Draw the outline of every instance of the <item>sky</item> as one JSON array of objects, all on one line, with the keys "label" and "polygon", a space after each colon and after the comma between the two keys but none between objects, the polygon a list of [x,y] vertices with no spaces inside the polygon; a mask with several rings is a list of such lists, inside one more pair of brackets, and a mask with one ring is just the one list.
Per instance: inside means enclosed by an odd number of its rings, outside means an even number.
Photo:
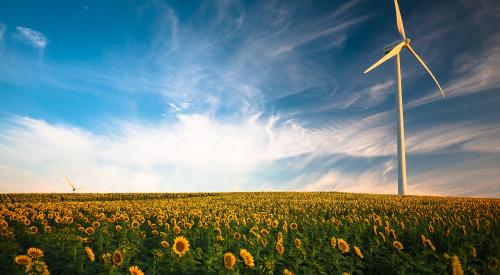
[{"label": "sky", "polygon": [[[348,1],[190,1],[101,1],[34,1],[0,1],[0,192],[71,192],[63,176],[71,178],[82,192],[199,192],[266,191],[330,191],[397,194],[396,110],[395,106],[394,63],[392,59],[365,76],[362,72],[383,55],[383,47],[400,39],[397,31],[393,1],[352,0]],[[430,77],[408,52],[402,53],[403,92],[407,156],[408,194],[500,198],[500,16],[500,7],[495,0],[463,0],[419,1],[399,0],[407,37],[412,39],[412,46],[436,75],[448,97],[444,100]]]}]

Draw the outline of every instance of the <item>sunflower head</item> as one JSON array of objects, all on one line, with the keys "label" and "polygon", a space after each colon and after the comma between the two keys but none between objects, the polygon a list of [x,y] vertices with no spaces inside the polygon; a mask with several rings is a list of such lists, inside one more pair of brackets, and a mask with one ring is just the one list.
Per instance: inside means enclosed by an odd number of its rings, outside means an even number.
[{"label": "sunflower head", "polygon": [[236,262],[236,259],[234,255],[230,252],[226,252],[224,255],[224,264],[227,269],[232,270]]},{"label": "sunflower head", "polygon": [[362,259],[364,258],[364,256],[359,248],[360,247],[354,246],[354,249],[357,256]]},{"label": "sunflower head", "polygon": [[135,266],[131,266],[130,268],[129,266],[129,271],[130,275],[144,275],[144,273],[139,267]]},{"label": "sunflower head", "polygon": [[180,237],[175,238],[174,243],[172,247],[173,252],[177,254],[178,256],[182,256],[187,252],[189,251],[189,247],[190,245],[187,239],[186,239],[182,236],[178,236]]},{"label": "sunflower head", "polygon": [[337,244],[337,241],[335,237],[332,237],[330,240],[330,242],[331,246],[335,248]]},{"label": "sunflower head", "polygon": [[393,247],[401,251],[404,248],[402,243],[398,241],[394,241],[393,243]]},{"label": "sunflower head", "polygon": [[123,260],[123,256],[121,252],[122,251],[117,250],[113,253],[112,257],[112,261],[115,266],[118,266],[122,264]]},{"label": "sunflower head", "polygon": [[296,248],[300,248],[301,244],[301,240],[298,238],[297,237],[294,241],[294,245]]},{"label": "sunflower head", "polygon": [[44,256],[43,250],[39,249],[39,248],[32,247],[27,250],[28,255],[33,258],[36,259]]},{"label": "sunflower head", "polygon": [[338,247],[341,251],[343,254],[344,252],[344,254],[349,252],[350,251],[350,247],[348,243],[344,240],[343,239],[339,239],[338,242]]},{"label": "sunflower head", "polygon": [[167,248],[169,245],[169,243],[167,241],[163,240],[163,242],[162,240],[160,244],[163,248]]},{"label": "sunflower head", "polygon": [[26,255],[19,255],[15,257],[15,262],[16,264],[25,266],[30,265],[32,261],[30,257]]},{"label": "sunflower head", "polygon": [[34,235],[38,233],[38,227],[35,226],[31,226],[29,229],[30,234]]},{"label": "sunflower head", "polygon": [[294,273],[286,268],[283,270],[283,275],[294,275]]},{"label": "sunflower head", "polygon": [[276,246],[276,250],[278,253],[278,254],[282,255],[284,251],[284,247],[282,243],[281,242],[277,242]]},{"label": "sunflower head", "polygon": [[89,260],[92,262],[96,261],[95,260],[95,255],[93,251],[90,247],[86,246],[85,249],[85,251]]},{"label": "sunflower head", "polygon": [[241,249],[240,251],[240,255],[242,258],[244,262],[247,266],[251,268],[254,267],[254,260],[252,255],[245,249]]}]

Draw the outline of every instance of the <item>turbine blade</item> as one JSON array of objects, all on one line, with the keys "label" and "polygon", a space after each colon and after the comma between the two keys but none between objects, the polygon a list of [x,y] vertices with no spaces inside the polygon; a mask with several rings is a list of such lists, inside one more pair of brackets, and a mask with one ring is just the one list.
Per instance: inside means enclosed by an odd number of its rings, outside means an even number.
[{"label": "turbine blade", "polygon": [[405,40],[397,45],[390,51],[378,61],[366,70],[364,72],[365,74],[369,72],[380,65],[386,61],[399,53],[404,46],[406,42]]},{"label": "turbine blade", "polygon": [[415,51],[412,48],[408,43],[407,48],[416,58],[422,65],[430,75],[437,85],[444,98],[445,98],[445,94],[441,86],[437,80],[436,78],[428,67]]},{"label": "turbine blade", "polygon": [[406,37],[403,24],[402,18],[399,7],[398,2],[397,0],[394,0],[396,13],[397,27],[399,32],[403,38],[404,39],[406,39]]},{"label": "turbine blade", "polygon": [[71,187],[74,189],[76,189],[74,185],[70,179],[68,177],[64,176],[64,178],[65,178],[67,182],[70,186]]}]

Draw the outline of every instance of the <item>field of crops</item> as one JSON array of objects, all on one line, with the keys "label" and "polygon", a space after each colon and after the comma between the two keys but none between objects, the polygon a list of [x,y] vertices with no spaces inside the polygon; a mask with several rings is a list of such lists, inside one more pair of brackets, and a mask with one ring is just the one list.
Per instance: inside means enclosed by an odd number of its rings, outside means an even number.
[{"label": "field of crops", "polygon": [[498,223],[500,200],[425,197],[328,193],[214,193],[164,194],[0,194],[0,274],[169,274],[233,274],[404,274],[499,274],[500,229]]}]

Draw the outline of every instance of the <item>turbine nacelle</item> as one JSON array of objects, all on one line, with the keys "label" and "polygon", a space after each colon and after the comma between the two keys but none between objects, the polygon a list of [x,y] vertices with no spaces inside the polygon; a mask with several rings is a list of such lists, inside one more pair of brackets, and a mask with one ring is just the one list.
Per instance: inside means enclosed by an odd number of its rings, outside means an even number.
[{"label": "turbine nacelle", "polygon": [[405,38],[407,39],[400,40],[392,43],[384,47],[383,50],[385,54],[389,53],[390,51],[403,42],[407,42],[403,45],[405,46],[410,44],[411,40],[412,39]]}]

